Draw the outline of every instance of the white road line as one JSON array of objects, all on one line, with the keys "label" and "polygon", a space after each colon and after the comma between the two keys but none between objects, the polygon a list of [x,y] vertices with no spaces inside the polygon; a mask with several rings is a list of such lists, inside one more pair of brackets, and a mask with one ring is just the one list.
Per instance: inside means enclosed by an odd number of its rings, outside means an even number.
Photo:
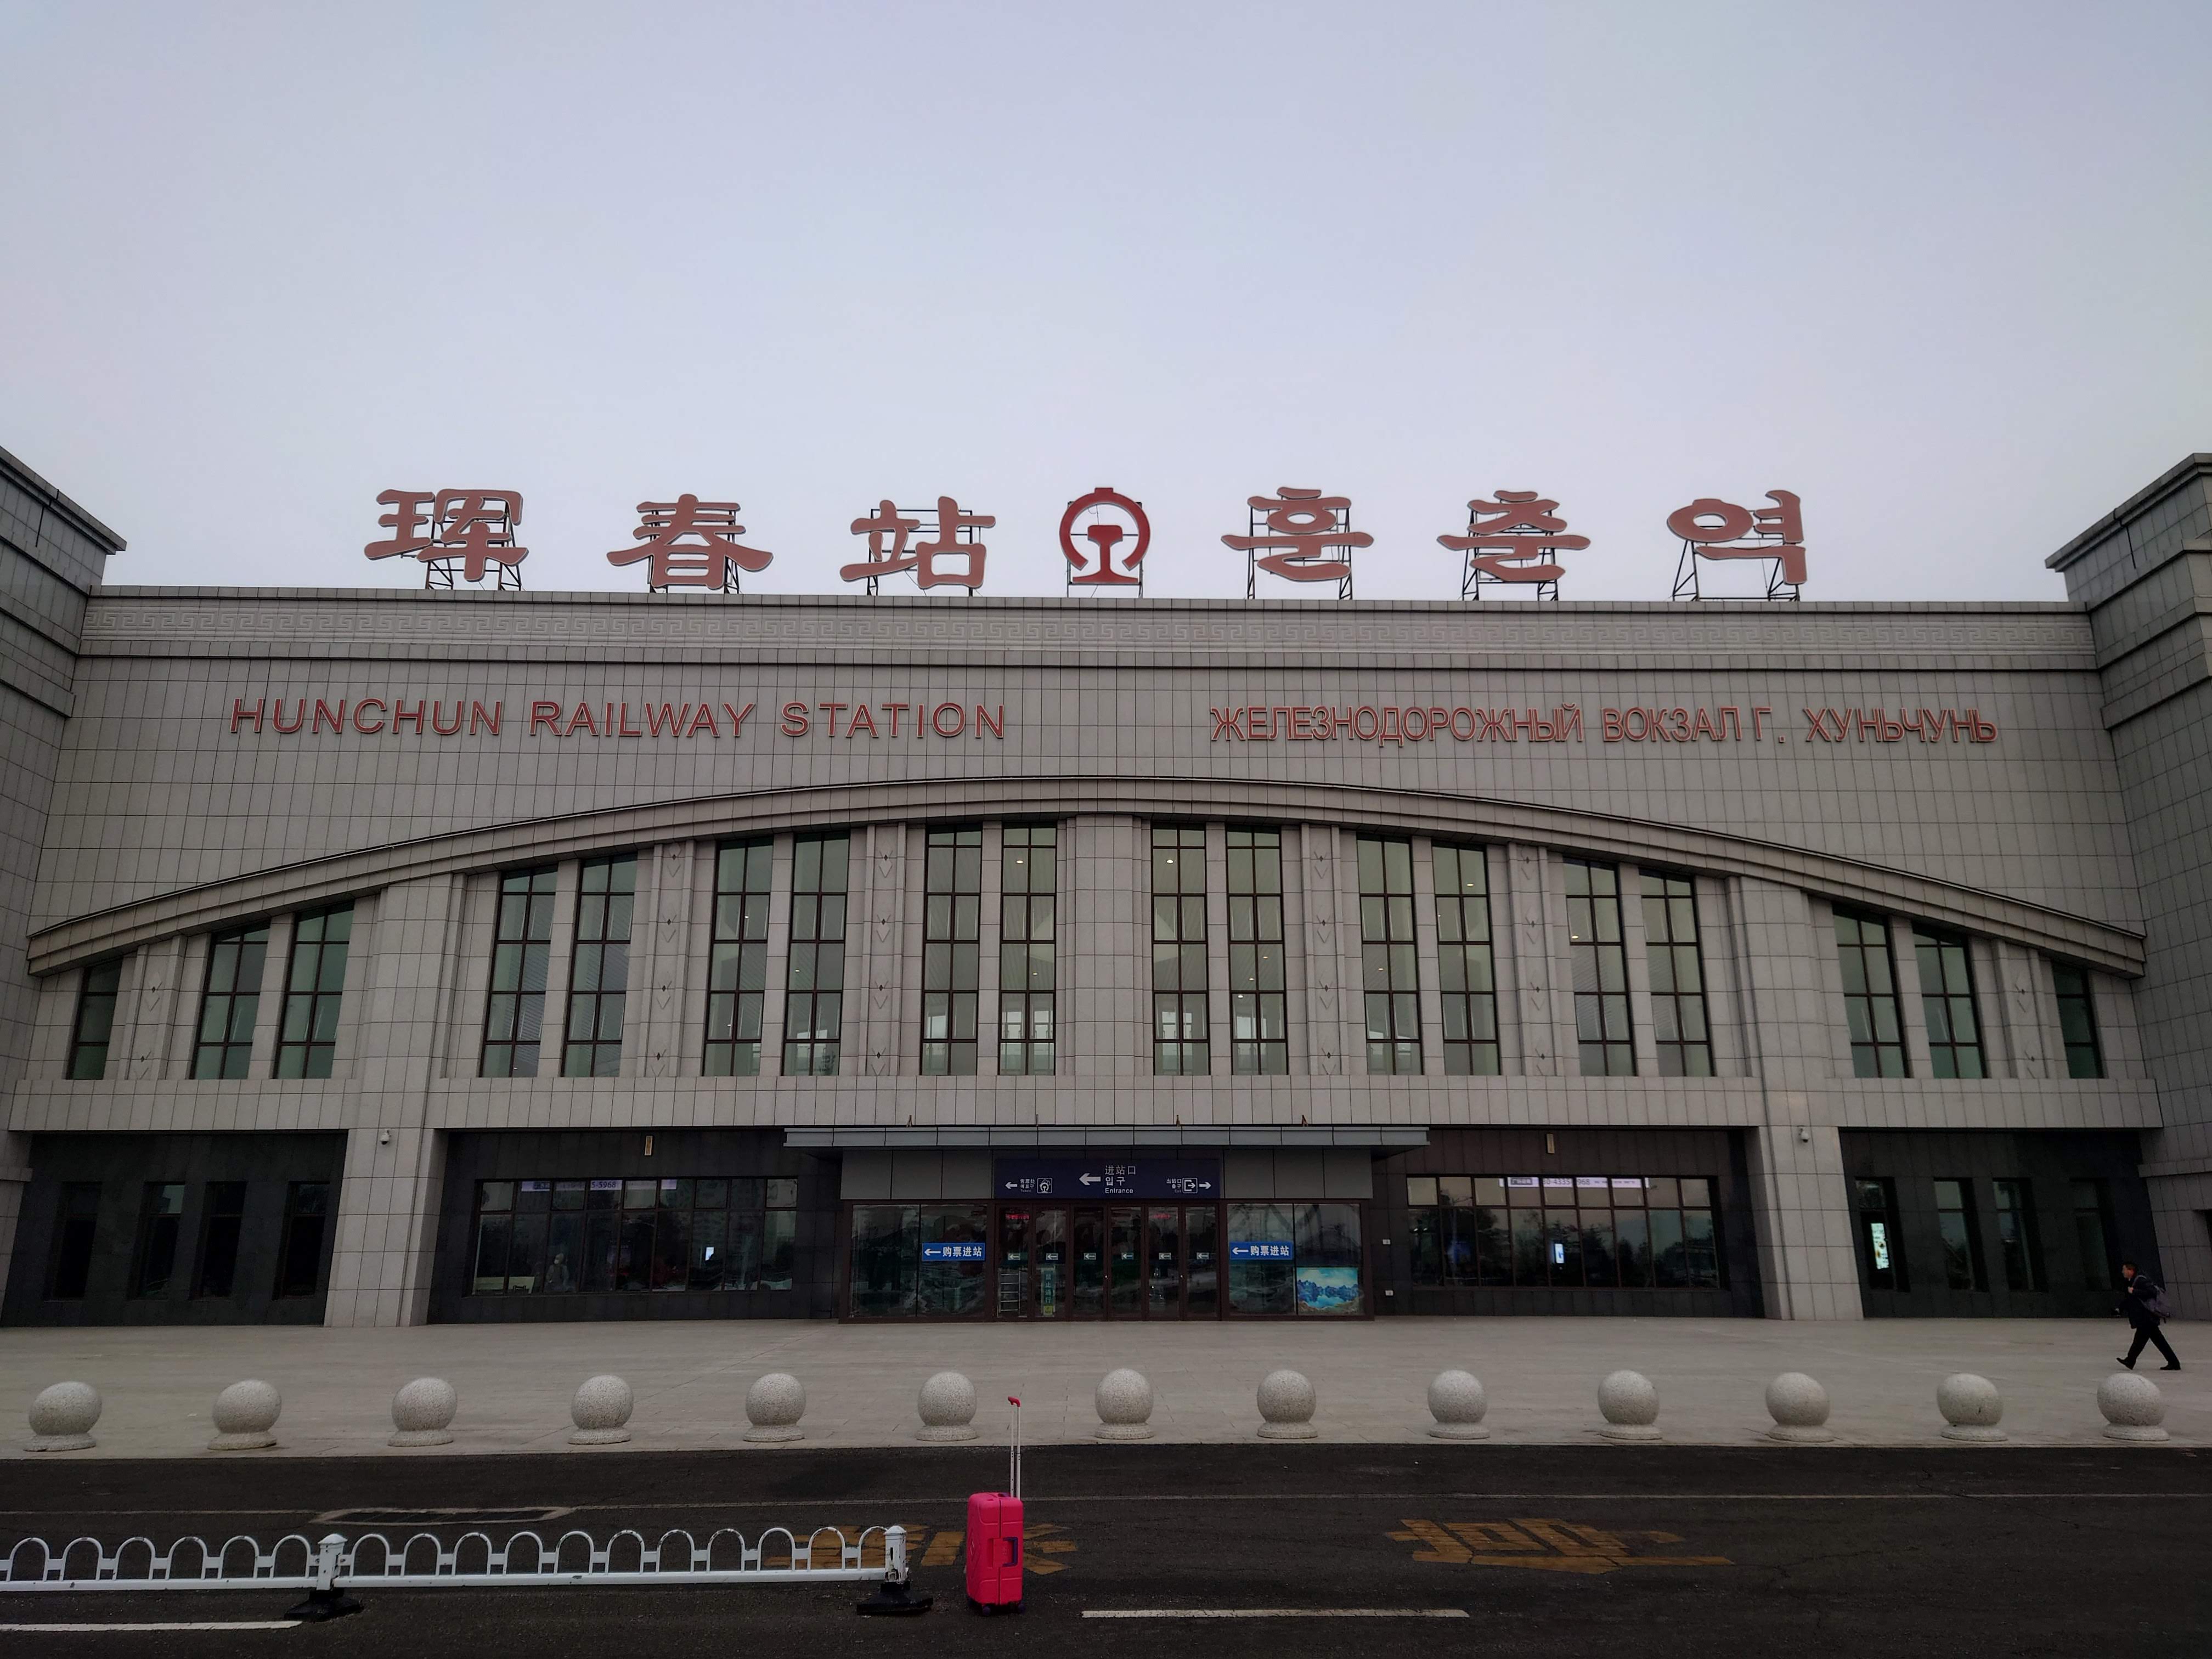
[{"label": "white road line", "polygon": [[1437,1608],[1285,1608],[1142,1609],[1084,1610],[1083,1619],[1250,1619],[1309,1618],[1447,1619],[1466,1619],[1470,1616],[1463,1607]]},{"label": "white road line", "polygon": [[[1060,1504],[1133,1504],[1200,1503],[1254,1504],[1437,1501],[1796,1502],[1932,1502],[2208,1500],[2212,1490],[2130,1492],[2072,1492],[2053,1491],[1778,1492],[1416,1492],[1056,1494],[1050,1501]],[[65,1510],[0,1509],[0,1519],[84,1516],[183,1517],[215,1516],[278,1517],[307,1513],[284,1508],[234,1509],[153,1508],[115,1509],[74,1505]],[[703,1499],[569,1505],[569,1512],[694,1511],[704,1515],[744,1510],[789,1510],[803,1506],[789,1499],[758,1500]],[[868,1501],[878,1507],[916,1512],[931,1509],[958,1513],[961,1500],[938,1494]],[[471,1522],[388,1523],[429,1526]]]},{"label": "white road line", "polygon": [[279,1630],[294,1628],[303,1621],[294,1620],[243,1621],[179,1621],[131,1623],[21,1623],[0,1624],[0,1632],[13,1632],[66,1633],[84,1632]]}]

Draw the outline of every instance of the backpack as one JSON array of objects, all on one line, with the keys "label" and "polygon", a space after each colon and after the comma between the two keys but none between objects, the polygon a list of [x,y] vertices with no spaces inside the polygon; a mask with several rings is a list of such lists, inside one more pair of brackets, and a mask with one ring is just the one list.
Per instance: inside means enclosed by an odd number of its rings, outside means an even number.
[{"label": "backpack", "polygon": [[2162,1286],[2154,1284],[2148,1295],[2142,1298],[2142,1304],[2146,1312],[2156,1319],[2162,1321],[2170,1317],[2170,1310],[2164,1297]]}]

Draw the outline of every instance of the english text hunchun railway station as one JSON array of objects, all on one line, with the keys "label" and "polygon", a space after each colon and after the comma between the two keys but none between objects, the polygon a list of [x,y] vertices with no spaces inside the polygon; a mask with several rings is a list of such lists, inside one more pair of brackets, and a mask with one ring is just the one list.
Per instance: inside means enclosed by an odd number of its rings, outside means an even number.
[{"label": "english text hunchun railway station", "polygon": [[[1110,581],[1053,598],[634,592],[423,590],[110,586],[131,556],[92,514],[0,453],[0,700],[8,741],[0,807],[0,1322],[21,1325],[816,1317],[853,1321],[1278,1320],[1634,1314],[1806,1319],[2106,1313],[2122,1258],[2148,1263],[2180,1314],[2212,1317],[2212,455],[2194,455],[2049,556],[2069,596],[2054,603],[1494,602],[1333,599],[1158,599]],[[1119,528],[1091,536],[1103,571],[1142,550]]]}]

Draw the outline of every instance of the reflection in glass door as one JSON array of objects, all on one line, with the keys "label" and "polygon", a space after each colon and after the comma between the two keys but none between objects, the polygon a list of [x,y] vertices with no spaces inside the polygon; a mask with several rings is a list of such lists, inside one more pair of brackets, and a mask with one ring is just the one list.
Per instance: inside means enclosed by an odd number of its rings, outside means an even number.
[{"label": "reflection in glass door", "polygon": [[999,1218],[998,1319],[1018,1319],[1027,1316],[1025,1291],[1029,1271],[1031,1213],[1024,1210],[1001,1208]]},{"label": "reflection in glass door", "polygon": [[1114,1207],[1108,1210],[1108,1304],[1113,1317],[1139,1317],[1142,1306],[1140,1238],[1142,1212],[1135,1208]]},{"label": "reflection in glass door", "polygon": [[1183,1212],[1187,1268],[1184,1314],[1188,1318],[1218,1318],[1219,1308],[1219,1264],[1217,1252],[1218,1212],[1212,1206],[1189,1207]]},{"label": "reflection in glass door", "polygon": [[1214,1206],[1145,1206],[1001,1210],[1000,1318],[1218,1318],[1222,1309],[1218,1211]]},{"label": "reflection in glass door", "polygon": [[1031,1257],[1024,1316],[1048,1319],[1065,1317],[1068,1311],[1068,1212],[1061,1208],[1036,1212],[1030,1243]]},{"label": "reflection in glass door", "polygon": [[1066,1317],[1069,1310],[1069,1215],[1066,1209],[1050,1208],[1034,1210],[1007,1208],[1000,1212],[998,1318],[1004,1319],[1051,1319]]},{"label": "reflection in glass door", "polygon": [[1104,1216],[1102,1209],[1077,1209],[1073,1213],[1072,1308],[1077,1318],[1103,1318],[1105,1310],[1105,1255]]},{"label": "reflection in glass door", "polygon": [[1146,1240],[1147,1289],[1145,1305],[1147,1317],[1172,1319],[1182,1317],[1184,1280],[1182,1250],[1182,1212],[1177,1206],[1152,1209],[1147,1215]]}]

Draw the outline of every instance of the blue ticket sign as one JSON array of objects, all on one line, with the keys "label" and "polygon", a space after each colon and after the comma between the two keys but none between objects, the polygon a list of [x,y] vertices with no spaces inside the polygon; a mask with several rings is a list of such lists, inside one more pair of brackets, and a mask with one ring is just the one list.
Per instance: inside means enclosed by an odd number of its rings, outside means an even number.
[{"label": "blue ticket sign", "polygon": [[1291,1241],[1250,1241],[1230,1243],[1229,1255],[1232,1261],[1289,1261],[1293,1259],[1293,1246]]},{"label": "blue ticket sign", "polygon": [[1102,1157],[1094,1158],[1000,1158],[994,1161],[994,1195],[1003,1200],[1175,1200],[1211,1201],[1221,1196],[1218,1158],[1163,1158],[1136,1157]]},{"label": "blue ticket sign", "polygon": [[926,1261],[981,1261],[986,1260],[986,1245],[981,1242],[963,1243],[925,1243],[922,1246],[922,1259]]}]

